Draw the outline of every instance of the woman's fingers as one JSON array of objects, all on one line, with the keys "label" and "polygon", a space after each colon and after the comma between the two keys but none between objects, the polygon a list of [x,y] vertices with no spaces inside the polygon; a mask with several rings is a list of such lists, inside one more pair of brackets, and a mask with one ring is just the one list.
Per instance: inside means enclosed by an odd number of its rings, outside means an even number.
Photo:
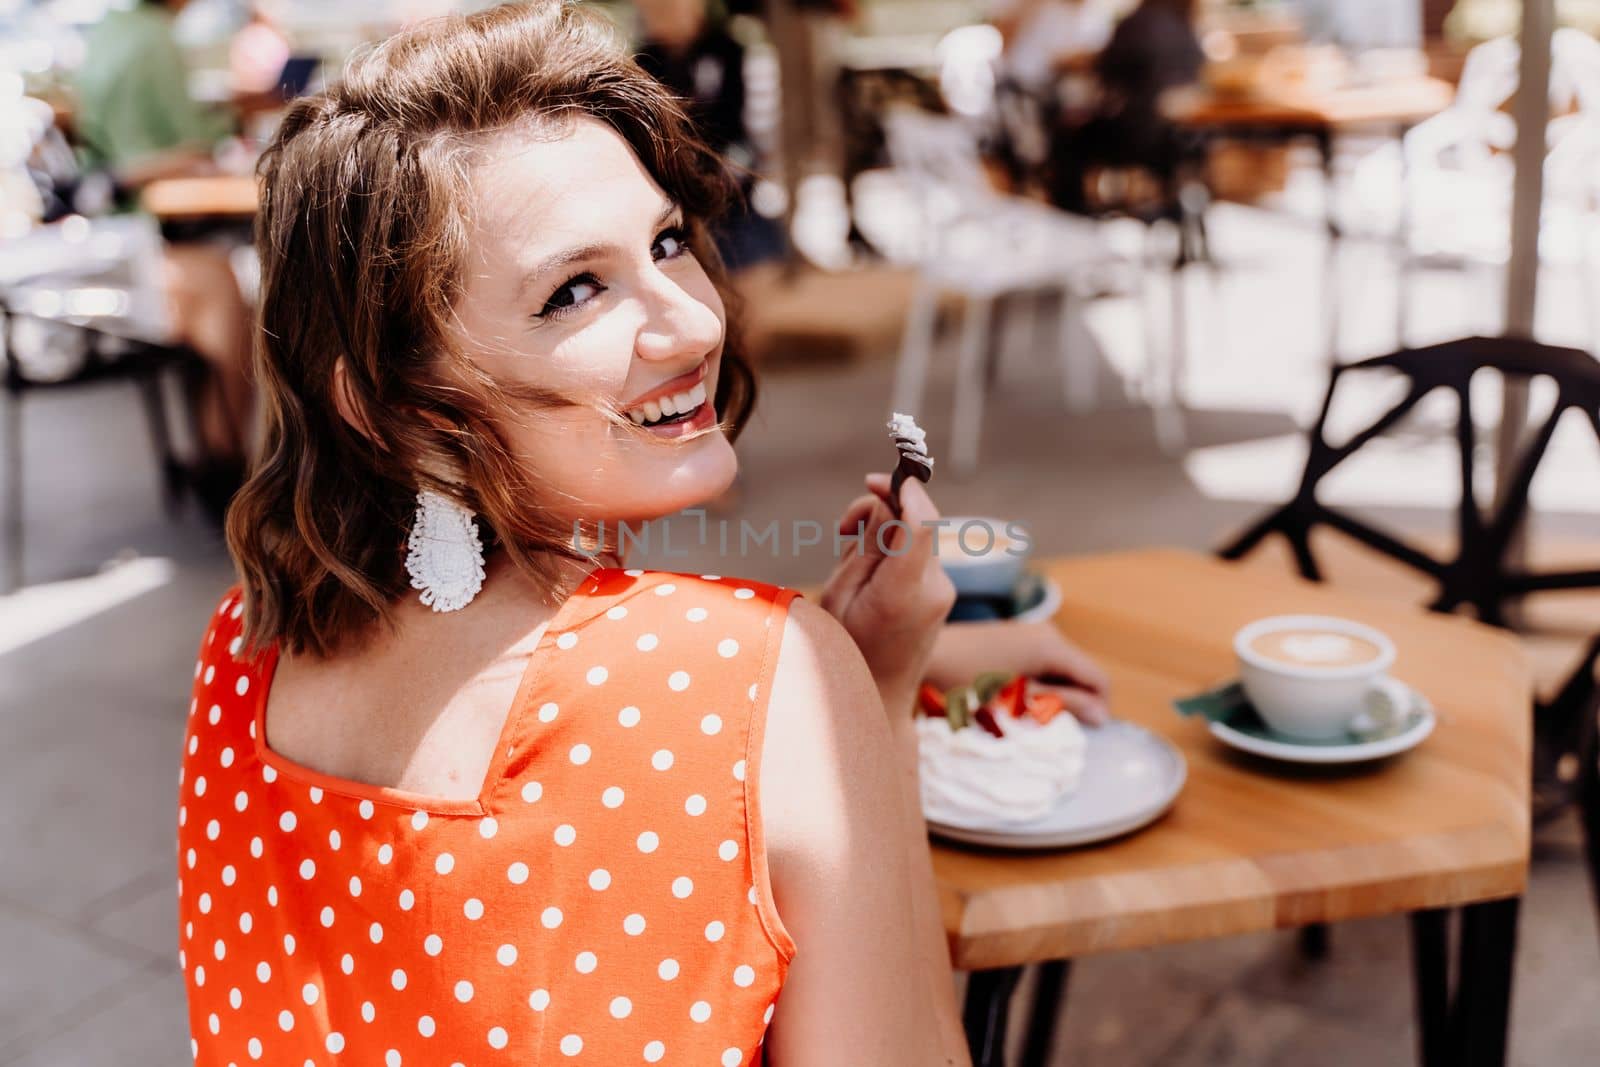
[{"label": "woman's fingers", "polygon": [[864,495],[853,500],[839,520],[836,532],[841,535],[855,532],[858,525],[865,524],[871,519],[874,508],[880,501],[878,497],[871,495]]},{"label": "woman's fingers", "polygon": [[1096,694],[1080,688],[1051,686],[1050,691],[1057,693],[1062,698],[1065,708],[1081,722],[1091,726],[1101,726],[1110,720],[1110,711],[1104,700]]},{"label": "woman's fingers", "polygon": [[1039,680],[1066,686],[1075,686],[1105,696],[1109,693],[1110,679],[1102,667],[1091,657],[1059,633],[1052,624],[1042,624],[1050,628],[1049,639],[1041,657],[1044,663],[1035,673]]}]

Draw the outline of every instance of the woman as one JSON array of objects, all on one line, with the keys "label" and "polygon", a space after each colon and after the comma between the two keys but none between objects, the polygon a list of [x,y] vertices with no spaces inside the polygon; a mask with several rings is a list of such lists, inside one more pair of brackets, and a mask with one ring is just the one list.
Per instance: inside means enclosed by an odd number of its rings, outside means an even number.
[{"label": "woman", "polygon": [[[762,582],[622,569],[612,554],[591,560],[571,545],[573,527],[664,515],[718,494],[736,469],[730,443],[750,413],[754,380],[731,343],[705,226],[728,189],[667,90],[640,72],[584,10],[549,1],[420,24],[354,63],[342,84],[293,106],[263,162],[261,387],[268,420],[264,458],[230,513],[229,538],[243,581],[217,608],[197,666],[179,809],[180,939],[198,1064],[635,1062],[919,1065],[966,1062],[917,794],[909,707],[952,597],[921,522],[938,514],[918,483],[907,486],[893,552],[848,557],[816,605]],[[883,524],[888,480],[878,475],[841,522]],[[1034,654],[1093,676],[1071,647],[1036,640]],[[991,651],[971,640],[951,648],[955,671]]]}]

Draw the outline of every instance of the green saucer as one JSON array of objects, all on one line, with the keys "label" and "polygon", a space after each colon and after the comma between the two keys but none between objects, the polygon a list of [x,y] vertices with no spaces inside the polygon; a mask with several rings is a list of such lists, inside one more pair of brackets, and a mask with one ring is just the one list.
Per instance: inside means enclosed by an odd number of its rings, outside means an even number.
[{"label": "green saucer", "polygon": [[1377,735],[1359,735],[1349,731],[1332,739],[1312,740],[1286,735],[1268,727],[1247,699],[1239,682],[1232,683],[1173,702],[1180,715],[1204,717],[1213,736],[1226,744],[1262,756],[1299,763],[1356,763],[1397,754],[1420,744],[1434,729],[1437,717],[1425,697],[1412,689],[1413,708],[1403,722]]}]

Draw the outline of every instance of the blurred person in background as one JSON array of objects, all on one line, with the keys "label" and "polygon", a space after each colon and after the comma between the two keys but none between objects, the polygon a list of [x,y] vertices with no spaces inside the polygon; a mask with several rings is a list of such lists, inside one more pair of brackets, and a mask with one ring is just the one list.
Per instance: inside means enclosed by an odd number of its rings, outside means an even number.
[{"label": "blurred person in background", "polygon": [[1054,145],[1054,200],[1066,210],[1085,211],[1089,206],[1084,183],[1089,169],[1097,165],[1142,167],[1164,180],[1170,178],[1182,153],[1177,133],[1161,113],[1160,100],[1167,91],[1197,82],[1205,59],[1194,24],[1196,0],[1144,0],[1118,23],[1109,41],[1093,63],[1101,94],[1093,117],[1080,127],[1063,131]]},{"label": "blurred person in background", "polygon": [[726,266],[736,272],[783,255],[782,228],[751,208],[751,196],[756,180],[757,153],[745,121],[744,47],[728,30],[726,18],[714,16],[706,0],[636,0],[642,34],[635,61],[686,103],[690,117],[708,146],[736,169],[741,198],[713,235]]},{"label": "blurred person in background", "polygon": [[215,172],[212,150],[234,131],[233,116],[195,101],[188,89],[189,70],[174,34],[174,20],[188,0],[142,0],[130,8],[112,9],[86,33],[83,62],[75,77],[76,103],[73,122],[91,161],[109,169],[124,185],[135,188],[158,178]]},{"label": "blurred person in background", "polygon": [[[156,179],[217,174],[213,151],[234,129],[231,115],[202,105],[189,94],[187,66],[174,34],[174,20],[188,0],[144,0],[129,9],[112,9],[86,34],[84,59],[76,78],[75,128],[91,165],[107,170],[122,190],[131,192]],[[253,397],[248,375],[250,311],[233,272],[227,247],[187,242],[165,246],[163,270],[172,333],[205,361],[210,372],[193,401],[202,454],[190,472],[191,486],[208,512],[218,518],[243,478]]]},{"label": "blurred person in background", "polygon": [[292,53],[290,44],[268,3],[258,2],[250,5],[246,24],[236,32],[229,45],[229,65],[232,89],[236,96],[272,95],[281,101],[280,80]]}]

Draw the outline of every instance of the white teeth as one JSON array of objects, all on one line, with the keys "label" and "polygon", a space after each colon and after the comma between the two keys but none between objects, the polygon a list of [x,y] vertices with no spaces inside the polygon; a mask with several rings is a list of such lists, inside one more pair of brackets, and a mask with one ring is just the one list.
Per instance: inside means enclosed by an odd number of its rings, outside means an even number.
[{"label": "white teeth", "polygon": [[642,425],[655,422],[666,417],[686,414],[696,409],[706,402],[708,395],[705,385],[701,382],[685,392],[649,401],[637,408],[629,410],[627,414],[637,424]]}]

